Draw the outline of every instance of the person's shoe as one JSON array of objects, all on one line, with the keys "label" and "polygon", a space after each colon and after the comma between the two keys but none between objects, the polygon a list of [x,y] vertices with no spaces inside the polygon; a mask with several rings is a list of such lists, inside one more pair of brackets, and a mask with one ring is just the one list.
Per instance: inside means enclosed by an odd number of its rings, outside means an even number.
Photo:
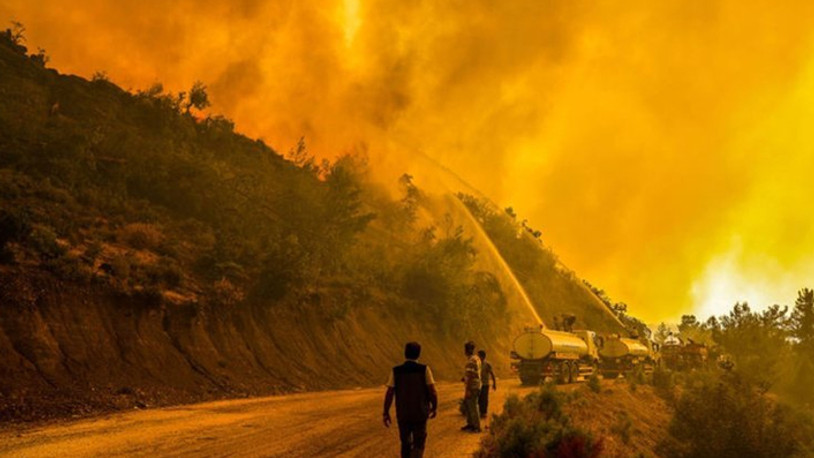
[{"label": "person's shoe", "polygon": [[488,415],[487,414],[483,414],[479,416],[481,417],[479,418],[486,419]]},{"label": "person's shoe", "polygon": [[472,431],[475,429],[470,425],[466,425],[461,428],[461,431]]},{"label": "person's shoe", "polygon": [[469,430],[469,431],[473,433],[480,433],[482,432],[481,428],[473,428]]}]

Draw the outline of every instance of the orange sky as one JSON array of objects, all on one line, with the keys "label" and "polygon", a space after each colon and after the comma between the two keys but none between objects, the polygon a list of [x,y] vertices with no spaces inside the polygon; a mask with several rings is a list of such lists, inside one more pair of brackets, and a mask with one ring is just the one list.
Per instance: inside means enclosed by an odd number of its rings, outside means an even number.
[{"label": "orange sky", "polygon": [[726,312],[736,300],[749,300],[754,306],[792,302],[798,288],[814,284],[814,214],[809,210],[814,163],[814,3],[762,1],[648,1],[616,2],[456,0],[452,1],[338,0],[301,1],[127,0],[3,0],[0,17],[25,23],[30,48],[45,47],[54,68],[88,77],[100,69],[125,88],[144,88],[159,81],[172,90],[183,90],[199,79],[209,85],[214,110],[233,118],[242,132],[261,137],[284,153],[303,135],[313,153],[327,158],[354,149],[366,148],[372,163],[398,174],[403,159],[418,150],[441,161],[502,205],[510,205],[539,228],[566,264],[617,299],[628,302],[633,313],[651,322],[693,311],[703,315]]}]

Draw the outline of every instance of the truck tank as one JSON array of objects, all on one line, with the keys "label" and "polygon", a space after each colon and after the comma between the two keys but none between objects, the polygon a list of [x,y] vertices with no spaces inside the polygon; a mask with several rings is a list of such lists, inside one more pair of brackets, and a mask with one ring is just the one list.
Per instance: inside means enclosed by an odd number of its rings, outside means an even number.
[{"label": "truck tank", "polygon": [[611,335],[604,338],[600,345],[599,354],[601,358],[600,367],[602,375],[606,378],[615,378],[622,374],[628,374],[636,370],[642,370],[646,374],[652,373],[655,366],[655,353],[643,343],[635,339],[621,337],[617,335]]},{"label": "truck tank", "polygon": [[545,329],[537,331],[527,331],[515,338],[513,346],[514,351],[520,358],[528,360],[535,360],[545,358],[552,354],[570,354],[580,357],[587,355],[589,350],[588,346],[584,340],[574,334],[566,332]]},{"label": "truck tank", "polygon": [[605,341],[603,346],[599,350],[600,356],[604,358],[619,358],[627,356],[642,357],[650,356],[650,352],[646,346],[637,340],[628,338],[610,338]]},{"label": "truck tank", "polygon": [[518,375],[522,383],[528,385],[534,385],[547,378],[553,378],[559,383],[570,383],[587,377],[595,371],[595,365],[598,356],[594,340],[596,335],[592,331],[582,330],[571,332],[546,329],[527,328],[513,341],[512,362],[511,367]]}]

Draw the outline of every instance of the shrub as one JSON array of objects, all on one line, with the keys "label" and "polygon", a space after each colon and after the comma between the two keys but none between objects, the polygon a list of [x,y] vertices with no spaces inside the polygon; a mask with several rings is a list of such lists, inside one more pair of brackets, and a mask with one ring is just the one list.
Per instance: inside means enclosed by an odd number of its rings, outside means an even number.
[{"label": "shrub", "polygon": [[158,263],[146,266],[145,265],[144,272],[146,276],[147,283],[151,285],[162,285],[171,288],[176,288],[181,285],[183,278],[183,272],[176,262],[167,258],[161,258]]},{"label": "shrub", "polygon": [[32,248],[36,250],[44,259],[53,259],[64,255],[67,250],[63,246],[58,243],[56,233],[50,227],[38,225],[34,227],[29,238],[30,243]]},{"label": "shrub", "polygon": [[243,301],[245,296],[241,288],[235,285],[226,278],[223,278],[215,282],[212,287],[213,298],[216,303],[223,306],[231,307]]},{"label": "shrub", "polygon": [[27,215],[21,212],[17,211],[0,210],[0,263],[8,263],[13,262],[14,258],[13,254],[7,245],[10,243],[23,241],[31,232],[31,226]]},{"label": "shrub", "polygon": [[587,381],[587,385],[589,389],[595,393],[599,393],[601,390],[601,385],[600,380],[596,372],[593,372]]},{"label": "shrub", "polygon": [[111,260],[109,264],[111,274],[118,279],[125,280],[129,278],[131,271],[131,261],[130,257],[122,255],[115,255]]},{"label": "shrub", "polygon": [[104,71],[95,71],[92,76],[91,81],[95,83],[106,83],[110,81],[108,74]]},{"label": "shrub", "polygon": [[631,371],[625,376],[632,385],[641,384],[645,384],[647,380],[644,370],[643,365],[639,364]]},{"label": "shrub", "polygon": [[660,447],[660,452],[666,456],[686,458],[719,457],[790,457],[798,454],[811,439],[811,429],[786,407],[779,405],[738,374],[726,373],[719,375],[696,373],[686,390],[677,403],[675,415],[669,428],[670,436]]},{"label": "shrub", "polygon": [[522,401],[516,396],[510,396],[505,404],[503,413],[493,418],[489,436],[485,437],[481,450],[475,455],[481,457],[515,457],[544,456],[573,457],[598,457],[603,448],[601,440],[595,441],[590,434],[571,425],[569,419],[562,411],[563,396],[551,386],[546,386],[539,391],[528,395]]},{"label": "shrub", "polygon": [[622,412],[619,416],[615,424],[611,427],[611,431],[619,436],[624,444],[629,444],[631,437],[631,433],[633,426],[632,420],[630,416],[627,412]]},{"label": "shrub", "polygon": [[70,255],[48,259],[43,263],[44,267],[54,273],[61,278],[82,283],[89,283],[93,276],[93,271],[83,263],[80,258]]},{"label": "shrub", "polygon": [[96,260],[103,251],[103,245],[98,241],[94,240],[88,244],[84,252],[83,256],[86,261],[91,264],[94,264]]},{"label": "shrub", "polygon": [[653,386],[660,395],[668,399],[672,399],[675,387],[675,377],[673,372],[661,366],[657,366],[653,372],[651,382]]},{"label": "shrub", "polygon": [[159,228],[154,225],[146,223],[133,223],[125,226],[122,230],[121,237],[127,244],[136,249],[150,249],[155,250],[160,246],[163,239],[163,235]]}]

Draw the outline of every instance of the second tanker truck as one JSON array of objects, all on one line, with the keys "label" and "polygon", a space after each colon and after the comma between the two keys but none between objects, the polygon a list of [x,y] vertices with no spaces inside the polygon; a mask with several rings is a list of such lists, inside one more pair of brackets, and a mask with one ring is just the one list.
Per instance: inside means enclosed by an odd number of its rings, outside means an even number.
[{"label": "second tanker truck", "polygon": [[603,378],[617,378],[620,374],[627,375],[636,370],[641,370],[646,374],[651,374],[657,363],[657,354],[656,349],[643,343],[637,339],[620,337],[619,335],[614,334],[598,338],[600,362],[600,368]]}]

